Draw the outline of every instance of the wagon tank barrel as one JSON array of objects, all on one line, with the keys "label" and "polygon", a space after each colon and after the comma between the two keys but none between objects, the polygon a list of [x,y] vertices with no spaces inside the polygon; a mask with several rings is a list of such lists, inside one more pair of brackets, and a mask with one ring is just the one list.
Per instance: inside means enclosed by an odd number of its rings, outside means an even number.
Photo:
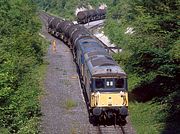
[{"label": "wagon tank barrel", "polygon": [[105,19],[106,11],[106,9],[95,9],[97,10],[92,9],[91,10],[81,11],[77,13],[77,22],[80,24],[84,24],[89,22],[98,20]]}]

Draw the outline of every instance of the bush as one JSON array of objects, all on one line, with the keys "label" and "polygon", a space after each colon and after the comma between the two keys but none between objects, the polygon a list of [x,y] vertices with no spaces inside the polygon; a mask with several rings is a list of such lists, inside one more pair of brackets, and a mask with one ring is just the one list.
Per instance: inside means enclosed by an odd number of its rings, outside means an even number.
[{"label": "bush", "polygon": [[37,17],[36,10],[36,6],[28,0],[20,0],[16,1],[12,0],[2,0],[0,3],[0,16],[1,20],[0,25],[1,29],[0,30],[1,35],[0,42],[0,132],[5,133],[23,133],[27,131],[23,128],[27,126],[34,134],[37,130],[36,130],[38,120],[37,120],[40,115],[40,110],[38,97],[40,92],[39,87],[39,76],[35,77],[34,73],[40,72],[39,68],[42,63],[42,59],[44,47],[41,39],[39,38],[38,33],[41,25]]}]

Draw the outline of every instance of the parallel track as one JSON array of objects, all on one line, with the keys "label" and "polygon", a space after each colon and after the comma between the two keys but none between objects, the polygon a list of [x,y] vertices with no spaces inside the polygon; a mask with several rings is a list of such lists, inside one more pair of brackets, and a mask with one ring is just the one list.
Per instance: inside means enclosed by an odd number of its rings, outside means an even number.
[{"label": "parallel track", "polygon": [[44,23],[47,27],[47,22],[49,17],[53,17],[52,16],[42,11],[38,13],[40,14],[39,15],[41,19]]},{"label": "parallel track", "polygon": [[[105,44],[105,43],[100,40],[95,36],[95,38],[96,38],[102,43],[106,50],[107,48],[109,52],[112,53],[117,53],[112,49],[117,49],[119,53],[119,49],[122,49],[118,47],[110,47]],[[102,26],[103,26],[103,22],[102,22],[100,23],[99,23],[89,28],[88,27],[89,31],[91,31],[92,32],[98,28]]]},{"label": "parallel track", "polygon": [[[117,126],[119,125],[111,126],[96,126],[90,125],[89,128],[88,134],[126,134],[127,132],[126,127],[124,126]],[[47,21],[49,17],[53,17],[52,16],[44,12],[40,12],[39,15],[40,13],[40,17],[44,24],[47,26]],[[92,28],[96,28],[100,25],[97,25]],[[105,45],[104,42],[103,44]]]}]

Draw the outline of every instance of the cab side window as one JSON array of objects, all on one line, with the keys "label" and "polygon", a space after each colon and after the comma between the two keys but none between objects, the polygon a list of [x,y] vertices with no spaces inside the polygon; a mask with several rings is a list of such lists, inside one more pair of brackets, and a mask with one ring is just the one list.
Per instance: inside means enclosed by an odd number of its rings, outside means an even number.
[{"label": "cab side window", "polygon": [[95,87],[98,88],[104,88],[105,87],[104,84],[104,79],[96,79],[95,82]]},{"label": "cab side window", "polygon": [[122,79],[115,79],[115,87],[118,88],[124,88],[124,79],[120,78]]}]

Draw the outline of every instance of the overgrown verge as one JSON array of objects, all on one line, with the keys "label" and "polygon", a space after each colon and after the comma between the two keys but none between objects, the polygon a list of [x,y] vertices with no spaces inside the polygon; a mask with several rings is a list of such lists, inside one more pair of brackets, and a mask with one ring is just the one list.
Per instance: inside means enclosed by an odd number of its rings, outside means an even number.
[{"label": "overgrown verge", "polygon": [[129,76],[130,106],[131,119],[138,133],[179,133],[180,131],[180,98],[179,69],[180,57],[179,53],[180,49],[178,32],[179,26],[178,17],[179,3],[177,0],[171,1],[167,0],[161,1],[153,1],[123,0],[116,0],[108,9],[108,16],[104,30],[114,44],[117,44],[124,49],[122,53],[114,56],[120,65],[124,67]]},{"label": "overgrown verge", "polygon": [[39,19],[37,17],[36,11],[36,7],[31,1],[27,0],[20,0],[16,1],[12,0],[0,0],[0,19],[1,17],[0,25],[1,29],[0,30],[0,86],[0,133],[4,134],[13,133],[26,134],[31,134],[38,133],[38,124],[40,113],[39,99],[40,93],[40,88],[42,88],[41,82],[43,77],[45,65],[43,64],[43,60],[42,58],[45,51],[46,50],[45,41],[39,37],[38,32],[41,27]]}]

